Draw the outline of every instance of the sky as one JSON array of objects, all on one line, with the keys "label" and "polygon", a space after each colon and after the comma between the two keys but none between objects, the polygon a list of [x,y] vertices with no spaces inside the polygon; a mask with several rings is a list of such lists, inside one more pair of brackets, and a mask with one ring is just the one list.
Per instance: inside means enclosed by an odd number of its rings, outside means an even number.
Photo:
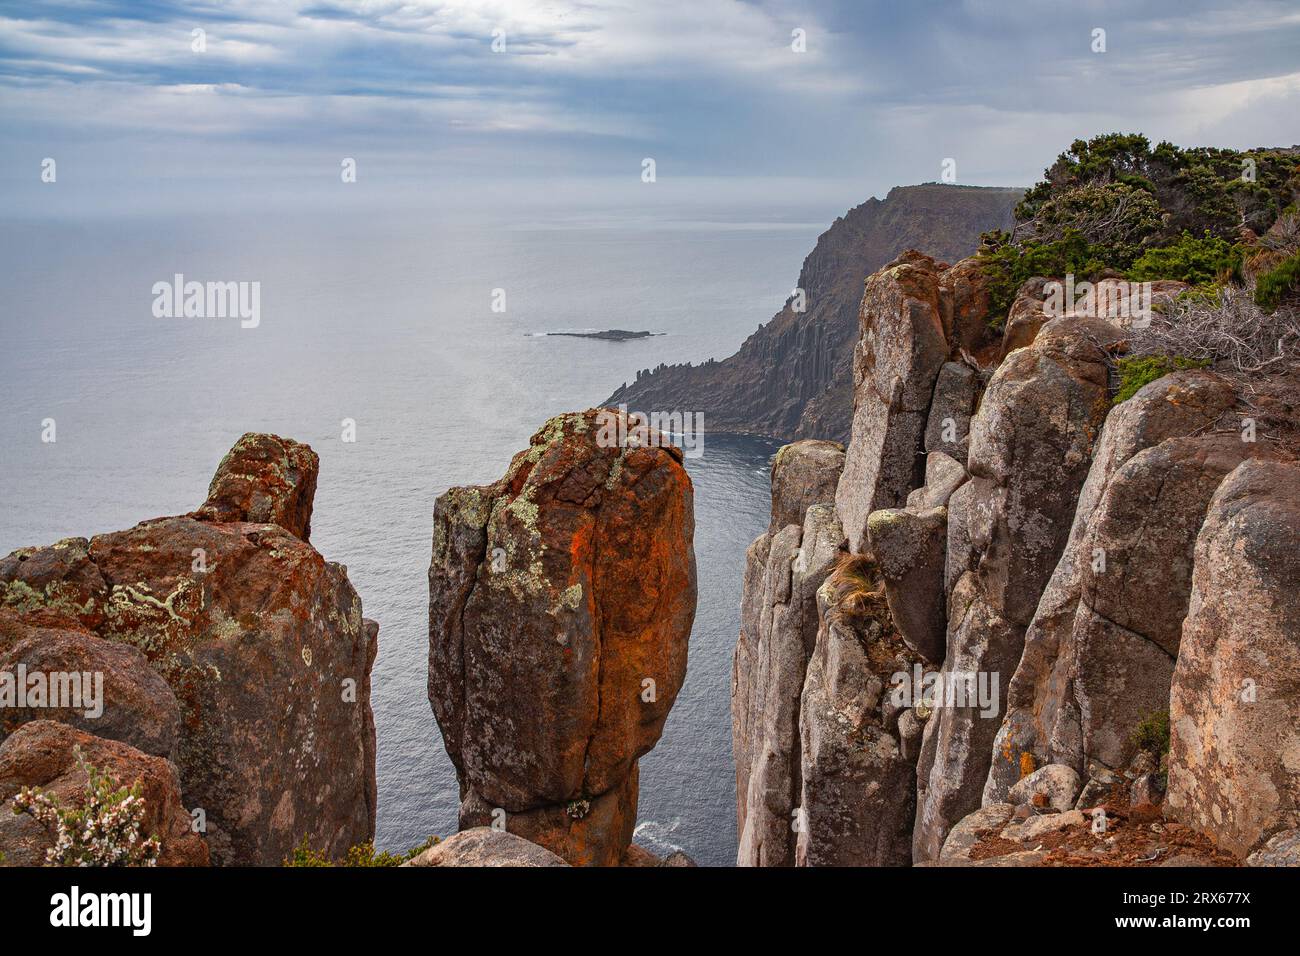
[{"label": "sky", "polygon": [[[344,159],[356,160],[355,200],[401,204],[438,201],[470,208],[507,202],[552,204],[644,195],[643,160],[655,159],[656,190],[684,201],[851,205],[894,185],[937,180],[951,158],[958,183],[1027,186],[1073,139],[1111,131],[1140,132],[1183,145],[1251,146],[1300,144],[1300,3],[1202,0],[886,2],[735,2],[731,0],[246,0],[46,0],[0,6],[0,215],[61,209],[75,215],[191,203],[312,203],[337,186]],[[55,158],[60,191],[54,200],[40,180],[41,163]]]}]

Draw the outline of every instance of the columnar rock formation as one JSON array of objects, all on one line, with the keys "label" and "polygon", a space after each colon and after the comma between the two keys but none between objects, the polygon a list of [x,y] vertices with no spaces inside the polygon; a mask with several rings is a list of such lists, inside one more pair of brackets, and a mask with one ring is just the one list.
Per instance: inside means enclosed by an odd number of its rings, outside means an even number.
[{"label": "columnar rock formation", "polygon": [[377,647],[377,625],[362,618],[361,603],[342,566],[328,562],[306,541],[318,468],[316,455],[306,446],[270,435],[244,435],[221,463],[206,503],[192,515],[150,520],[129,530],[20,550],[0,561],[0,604],[14,613],[0,616],[0,651],[6,662],[104,672],[105,707],[100,720],[70,714],[42,714],[176,763],[183,805],[193,810],[214,863],[278,865],[301,839],[334,858],[373,837],[375,813],[375,736],[369,700],[370,673]]},{"label": "columnar rock formation", "polygon": [[[742,864],[948,863],[984,865],[970,855],[982,833],[1025,847],[997,858],[999,866],[1042,862],[1045,854],[1032,848],[1048,832],[1083,826],[1082,810],[1114,798],[1118,787],[1145,814],[1165,799],[1159,750],[1163,716],[1172,714],[1166,814],[1190,841],[1202,840],[1202,859],[1291,860],[1300,844],[1300,779],[1292,767],[1300,685],[1293,677],[1297,629],[1288,587],[1298,580],[1296,502],[1300,498],[1297,374],[1282,368],[1244,388],[1240,376],[1185,369],[1149,383],[1132,398],[1114,406],[1116,358],[1125,350],[1129,289],[1115,280],[1099,282],[1094,306],[1054,307],[1054,287],[1043,277],[1024,283],[998,340],[990,338],[988,296],[971,259],[950,267],[911,251],[867,280],[855,353],[855,426],[831,510],[796,498],[794,508],[775,500],[772,527],[750,550],[733,696]],[[847,628],[832,574],[819,593],[817,638],[806,657],[797,636],[782,634],[759,615],[771,606],[786,608],[807,653],[807,580],[789,571],[812,527],[833,528],[839,518],[849,552],[860,556],[888,611]],[[881,682],[898,678],[883,663],[925,672],[910,700],[896,701]],[[765,648],[778,691],[767,702],[757,695],[754,663]],[[1168,304],[1183,283],[1155,283],[1155,298]],[[788,813],[796,822],[797,836],[782,834],[778,825]],[[799,800],[788,798],[798,763]],[[899,820],[900,809],[915,804],[914,820]],[[803,684],[798,707],[790,706],[794,684]],[[816,562],[826,578],[833,555]]]},{"label": "columnar rock formation", "polygon": [[807,440],[781,448],[772,468],[772,526],[748,548],[740,633],[733,659],[732,702],[733,754],[736,762],[738,852],[739,865],[787,866],[794,865],[796,837],[792,816],[800,802],[801,781],[799,731],[800,700],[818,631],[817,593],[839,554],[842,536],[831,502],[843,462],[843,448],[836,443]]},{"label": "columnar rock formation", "polygon": [[1240,464],[1216,490],[1196,542],[1191,594],[1170,699],[1171,738],[1168,805],[1175,818],[1215,835],[1221,846],[1242,857],[1271,837],[1300,828],[1300,589],[1300,463],[1251,460]]},{"label": "columnar rock formation", "polygon": [[696,602],[692,488],[678,452],[660,435],[616,412],[591,410],[553,418],[533,438],[529,449],[516,455],[503,478],[489,486],[450,489],[436,501],[430,571],[429,698],[462,786],[461,828],[494,824],[543,846],[575,865],[616,865],[628,849],[637,811],[637,760],[655,745],[685,676],[688,643]]}]

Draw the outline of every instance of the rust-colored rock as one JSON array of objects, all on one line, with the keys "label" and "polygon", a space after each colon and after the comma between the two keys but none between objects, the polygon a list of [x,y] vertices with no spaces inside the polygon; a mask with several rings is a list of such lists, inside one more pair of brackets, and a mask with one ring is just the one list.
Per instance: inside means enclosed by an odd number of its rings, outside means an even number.
[{"label": "rust-colored rock", "polygon": [[104,738],[120,741],[151,755],[169,757],[174,755],[180,728],[180,708],[170,686],[150,667],[146,656],[136,648],[100,638],[77,627],[42,626],[37,615],[30,615],[36,626],[12,611],[0,608],[0,672],[16,680],[19,675],[40,675],[47,689],[37,705],[17,708],[16,702],[0,701],[0,742],[25,722],[40,719],[59,721]]},{"label": "rust-colored rock", "polygon": [[[279,524],[222,519],[238,511],[204,506],[196,515],[155,519],[128,530],[17,552],[0,562],[0,602],[23,613],[26,623],[79,623],[100,638],[137,648],[172,689],[181,707],[181,728],[175,756],[186,804],[204,810],[213,862],[277,866],[304,836],[313,849],[337,857],[373,836],[375,807],[374,728],[369,703],[369,675],[376,648],[376,625],[363,621],[361,603],[342,566],[328,562],[305,541],[311,506],[302,489],[314,488],[314,454],[304,446],[269,436],[246,436],[224,463],[212,487],[221,501],[239,462],[262,462],[268,469],[264,485],[249,484],[242,492],[260,515],[293,525],[300,535]],[[283,474],[250,449],[274,447],[300,462],[295,482],[282,483]],[[250,463],[243,476],[261,474]]]},{"label": "rust-colored rock", "polygon": [[240,438],[222,460],[210,485],[207,499],[194,515],[201,520],[221,522],[243,522],[276,524],[305,541],[309,539],[311,517],[319,470],[319,457],[309,446],[271,434],[247,433]]},{"label": "rust-colored rock", "polygon": [[[594,409],[552,418],[514,459],[504,477],[491,486],[451,489],[436,501],[430,583],[429,697],[466,797],[461,818],[478,820],[478,806],[503,810],[510,831],[527,819],[545,820],[523,834],[577,863],[617,863],[628,844],[635,815],[635,764],[655,744],[685,676],[687,645],[695,608],[693,491],[678,451],[650,429],[638,428],[621,412]],[[556,809],[570,822],[554,828]]]},{"label": "rust-colored rock", "polygon": [[158,866],[206,866],[210,859],[203,837],[193,832],[191,816],[182,803],[180,783],[175,767],[164,758],[145,754],[127,744],[104,739],[58,722],[37,719],[23,725],[0,745],[0,847],[4,852],[4,865],[33,866],[44,864],[46,851],[54,841],[45,827],[27,814],[15,815],[10,808],[11,799],[25,787],[38,787],[65,808],[83,805],[88,777],[78,764],[74,747],[79,749],[84,760],[103,771],[120,786],[130,786],[139,780],[145,811],[142,836],[158,835],[161,844]]}]

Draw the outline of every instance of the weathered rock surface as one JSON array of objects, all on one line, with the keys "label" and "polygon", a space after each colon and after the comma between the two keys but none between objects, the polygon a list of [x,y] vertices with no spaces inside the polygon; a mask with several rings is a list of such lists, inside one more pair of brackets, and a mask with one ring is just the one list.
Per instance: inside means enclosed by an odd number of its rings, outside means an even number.
[{"label": "weathered rock surface", "polygon": [[1190,604],[1184,624],[1170,700],[1171,742],[1166,810],[1173,818],[1213,835],[1219,846],[1243,857],[1275,833],[1300,827],[1300,593],[1297,588],[1300,572],[1300,463],[1253,460],[1240,464],[1216,491],[1196,543]]},{"label": "weathered rock surface", "polygon": [[990,695],[996,680],[996,714],[990,715],[984,707],[939,707],[928,722],[918,768],[918,804],[914,843],[914,860],[935,860],[950,827],[979,806],[991,761],[992,745],[1005,711],[1009,679],[1020,661],[1025,631],[1053,567],[1065,546],[1078,494],[1087,472],[1098,432],[1108,410],[1107,348],[1118,339],[1118,330],[1103,321],[1070,318],[1047,323],[1029,347],[1012,353],[996,370],[972,422],[968,468],[974,478],[950,499],[951,510],[961,509],[958,530],[949,530],[947,578],[959,567],[974,567],[957,577],[949,602],[947,649],[941,674],[947,687],[983,675]]},{"label": "weathered rock surface", "polygon": [[769,531],[754,541],[747,554],[740,632],[733,657],[732,702],[732,734],[737,786],[738,865],[791,866],[795,861],[795,835],[790,823],[801,791],[798,717],[807,664],[815,643],[818,628],[817,591],[839,555],[843,536],[831,505],[844,457],[842,448],[834,443],[803,441],[782,448],[775,457],[772,473],[772,523]]},{"label": "weathered rock surface", "polygon": [[1249,855],[1246,860],[1246,865],[1253,867],[1293,867],[1300,866],[1300,829],[1292,829],[1279,832],[1273,836],[1259,849]]},{"label": "weathered rock surface", "polygon": [[[175,752],[185,803],[206,814],[206,837],[214,863],[278,865],[304,836],[313,849],[337,858],[374,835],[374,723],[369,704],[369,672],[375,656],[377,625],[363,621],[361,603],[342,566],[327,562],[310,545],[278,524],[218,520],[226,511],[199,519],[192,516],[155,519],[124,531],[19,551],[0,561],[0,602],[26,615],[28,624],[76,622],[102,639],[138,649],[172,689],[182,715]],[[263,493],[240,485],[249,502],[274,502],[265,513],[306,529],[310,508],[301,495],[306,473],[290,488],[271,480]],[[245,437],[244,448],[289,447],[281,439]],[[293,454],[308,464],[315,459],[303,445]],[[244,451],[226,458],[229,473]],[[220,475],[213,489],[227,487]]]},{"label": "weathered rock surface", "polygon": [[927,453],[943,452],[962,464],[966,460],[969,441],[969,424],[977,403],[981,385],[978,374],[969,365],[959,362],[947,362],[942,366],[936,379],[924,434],[924,448]]},{"label": "weathered rock surface", "polygon": [[221,462],[211,483],[207,499],[194,515],[201,520],[276,524],[305,542],[310,537],[310,522],[319,472],[319,458],[309,446],[270,434],[248,433],[241,437]]},{"label": "weathered rock surface", "polygon": [[887,669],[907,671],[910,660],[888,655],[888,634],[879,621],[870,619],[851,625],[831,618],[820,629],[802,695],[799,724],[802,753],[802,780],[796,862],[802,866],[907,866],[911,861],[910,831],[915,802],[915,763],[904,754],[897,728],[890,726],[885,698]]},{"label": "weathered rock surface", "polygon": [[[1146,585],[1156,591],[1132,598],[1131,606],[1114,612],[1121,622],[1138,623],[1136,615],[1145,615],[1143,627],[1151,626],[1150,608],[1161,607],[1155,628],[1176,651],[1168,636],[1179,626],[1188,583],[1176,573],[1190,555],[1190,540],[1205,508],[1180,492],[1169,498],[1173,511],[1168,516],[1151,505],[1152,476],[1173,467],[1174,474],[1200,474],[1201,446],[1174,445],[1134,473],[1125,483],[1133,486],[1106,499],[1111,482],[1136,455],[1165,441],[1202,432],[1226,415],[1237,402],[1236,390],[1226,378],[1204,370],[1178,372],[1149,384],[1110,413],[1075,511],[1067,544],[1042,596],[1026,635],[1025,650],[1010,685],[1007,716],[999,732],[983,800],[1002,801],[1018,778],[1021,755],[1029,752],[1037,763],[1063,763],[1083,772],[1086,746],[1106,747],[1111,767],[1124,763],[1131,724],[1153,710],[1172,669],[1171,652],[1079,604],[1086,579],[1092,596],[1108,609],[1117,607],[1111,589],[1131,590],[1124,582],[1146,576]],[[1127,548],[1140,549],[1152,519],[1165,527],[1160,547],[1169,550],[1174,576],[1167,576],[1164,558],[1148,554],[1127,559]],[[1082,670],[1088,683],[1090,744],[1086,744],[1075,679]],[[1077,661],[1076,624],[1079,636],[1102,654],[1103,664]],[[1215,440],[1203,448],[1213,462],[1234,452]],[[1104,522],[1101,507],[1107,499],[1115,514]],[[1093,526],[1112,528],[1096,541]],[[1117,555],[1094,550],[1119,547]],[[1171,492],[1187,483],[1174,481]]]},{"label": "weathered rock surface", "polygon": [[834,502],[837,484],[844,465],[845,449],[839,442],[816,440],[801,440],[782,447],[775,457],[771,470],[772,508],[769,533],[774,534],[788,525],[803,525],[806,509],[815,504],[830,504]]},{"label": "weathered rock surface", "polygon": [[564,867],[569,865],[559,856],[547,849],[512,833],[487,826],[479,826],[463,830],[436,844],[402,865],[409,867]]},{"label": "weathered rock surface", "polygon": [[1016,806],[1009,803],[995,803],[983,807],[965,816],[951,829],[942,846],[938,859],[940,864],[950,864],[969,860],[971,851],[986,831],[999,831],[1011,818]]},{"label": "weathered rock surface", "polygon": [[[0,695],[0,742],[17,727],[30,720],[55,720],[101,737],[126,743],[150,755],[172,758],[180,731],[181,711],[171,688],[149,665],[147,657],[137,648],[100,638],[69,621],[67,626],[41,625],[38,615],[29,615],[31,623],[12,611],[0,609],[0,673],[12,676],[16,687],[19,674],[38,675],[46,689],[39,701],[27,700],[32,705],[22,709]],[[54,707],[57,701],[70,706]]]},{"label": "weathered rock surface", "polygon": [[577,863],[617,864],[630,840],[636,801],[636,760],[654,746],[685,676],[687,645],[695,608],[692,489],[678,450],[618,412],[593,410],[553,418],[513,460],[505,476],[491,486],[450,489],[435,505],[430,588],[429,697],[465,794],[461,820],[477,822],[478,807],[503,809],[508,827]]},{"label": "weathered rock surface", "polygon": [[65,724],[48,720],[34,720],[23,725],[7,737],[0,747],[0,846],[4,852],[3,866],[44,866],[46,851],[54,844],[53,836],[30,815],[10,812],[11,799],[25,787],[38,788],[65,808],[84,805],[88,777],[77,761],[77,749],[87,763],[105,772],[118,786],[127,787],[139,781],[145,810],[141,836],[157,836],[160,841],[159,866],[206,866],[209,861],[208,847],[201,836],[192,831],[192,818],[182,802],[180,783],[175,767],[165,758],[148,755],[127,744],[100,738]]},{"label": "weathered rock surface", "polygon": [[943,663],[946,643],[946,603],[943,583],[947,544],[947,509],[941,505],[917,512],[910,509],[888,509],[872,513],[868,520],[868,535],[871,552],[875,555],[884,579],[888,604],[893,622],[908,645],[927,660],[935,664]]},{"label": "weathered rock surface", "polygon": [[1079,775],[1073,768],[1058,764],[1051,764],[1034,771],[1023,778],[1010,790],[1010,801],[1015,804],[1031,803],[1048,807],[1061,812],[1073,809],[1083,786]]},{"label": "weathered rock surface", "polygon": [[924,435],[935,381],[949,351],[940,313],[939,279],[942,267],[929,257],[910,251],[867,280],[859,318],[861,337],[854,353],[854,407],[852,433],[836,498],[837,510],[853,553],[862,553],[866,547],[866,522],[870,512],[903,506],[910,491],[921,484],[921,458]]}]

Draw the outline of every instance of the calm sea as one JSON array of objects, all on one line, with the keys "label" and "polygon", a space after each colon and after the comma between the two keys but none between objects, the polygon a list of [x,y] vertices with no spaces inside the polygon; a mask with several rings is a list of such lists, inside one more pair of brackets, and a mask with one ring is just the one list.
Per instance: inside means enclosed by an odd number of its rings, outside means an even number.
[{"label": "calm sea", "polygon": [[[256,218],[100,218],[77,221],[0,223],[0,489],[0,551],[125,528],[144,518],[187,511],[200,503],[220,455],[245,431],[269,431],[308,442],[322,457],[312,541],[326,557],[346,565],[368,615],[381,624],[373,697],[378,736],[378,844],[396,850],[456,829],[457,786],[425,695],[427,578],[433,499],[450,485],[493,481],[547,416],[596,404],[644,366],[725,356],[778,309],[796,281],[799,264],[824,226],[738,214],[702,218],[633,215],[449,226],[417,215],[275,216]],[[702,457],[688,463],[695,483],[699,600],[686,683],[657,748],[642,761],[638,841],[660,852],[681,847],[703,864],[731,865],[736,844],[729,708],[730,658],[737,630],[744,550],[768,522],[767,469],[773,443],[709,435]],[[152,316],[152,285],[179,273],[192,280],[260,281],[260,326],[244,330],[237,319],[159,319]],[[624,343],[539,335],[550,330],[650,329],[666,335]],[[340,441],[342,419],[356,421],[356,443]],[[41,443],[42,421],[56,420],[57,442]],[[495,289],[505,290],[505,313],[491,311]]]}]

